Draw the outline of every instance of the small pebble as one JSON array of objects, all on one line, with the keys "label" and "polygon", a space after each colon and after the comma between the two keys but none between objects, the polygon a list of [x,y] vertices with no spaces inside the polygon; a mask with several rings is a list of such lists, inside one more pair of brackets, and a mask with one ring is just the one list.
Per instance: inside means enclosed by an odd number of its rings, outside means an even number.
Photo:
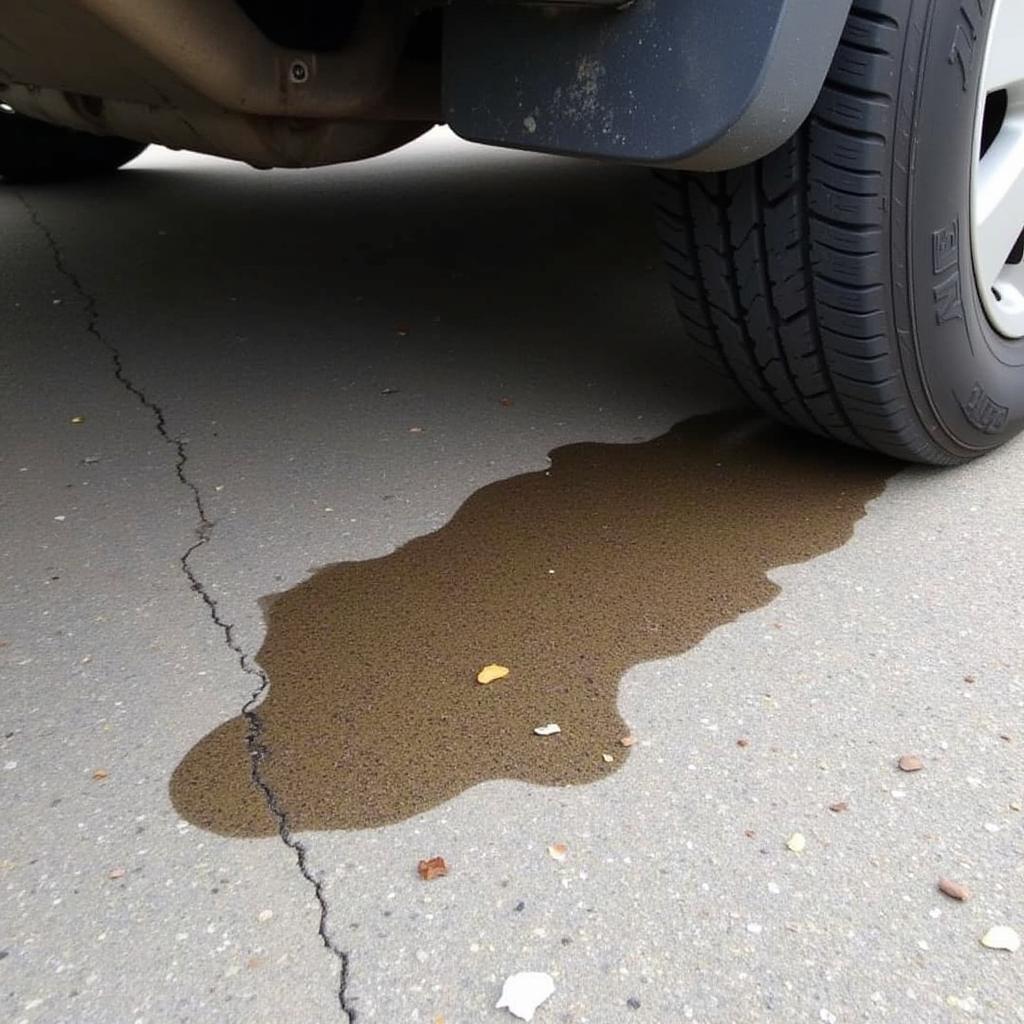
[{"label": "small pebble", "polygon": [[940,878],[937,884],[940,891],[951,898],[960,901],[966,901],[970,896],[969,890],[959,883],[947,878]]}]

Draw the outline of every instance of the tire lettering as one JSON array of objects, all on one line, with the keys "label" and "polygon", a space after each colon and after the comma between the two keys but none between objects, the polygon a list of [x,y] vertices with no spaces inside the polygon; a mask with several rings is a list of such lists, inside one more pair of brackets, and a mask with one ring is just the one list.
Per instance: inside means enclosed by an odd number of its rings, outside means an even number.
[{"label": "tire lettering", "polygon": [[934,232],[932,236],[933,276],[938,279],[933,287],[933,294],[936,322],[940,326],[946,323],[963,318],[959,261],[959,221],[955,218],[949,226]]},{"label": "tire lettering", "polygon": [[[978,37],[978,31],[972,16],[965,5],[960,6],[960,19],[956,27],[948,58],[949,64],[959,68],[961,75],[963,91],[967,92],[973,79],[973,71],[976,54],[976,44]],[[987,0],[973,0],[981,19],[986,16]]]},{"label": "tire lettering", "polygon": [[955,271],[949,277],[933,288],[936,310],[936,321],[940,325],[959,319],[963,320],[963,313],[960,288],[960,278],[959,271]]},{"label": "tire lettering", "polygon": [[983,433],[988,434],[996,434],[1002,431],[1009,418],[1009,409],[991,398],[980,383],[975,383],[966,402],[961,401],[960,404],[965,417],[970,424]]},{"label": "tire lettering", "polygon": [[949,226],[933,233],[933,274],[937,276],[957,266],[959,259],[959,224],[957,218]]}]

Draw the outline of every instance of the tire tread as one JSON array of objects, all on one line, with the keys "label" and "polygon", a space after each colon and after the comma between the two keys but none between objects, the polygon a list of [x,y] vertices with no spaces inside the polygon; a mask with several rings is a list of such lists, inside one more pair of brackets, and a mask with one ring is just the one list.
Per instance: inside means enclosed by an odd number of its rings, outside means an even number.
[{"label": "tire tread", "polygon": [[891,148],[903,25],[892,0],[858,0],[854,6],[815,110],[795,137],[754,165],[716,174],[658,172],[657,203],[676,304],[699,352],[725,373],[765,412],[785,422],[842,441],[906,459],[935,463],[961,461],[927,433],[907,389],[887,298],[889,283],[887,240]]}]

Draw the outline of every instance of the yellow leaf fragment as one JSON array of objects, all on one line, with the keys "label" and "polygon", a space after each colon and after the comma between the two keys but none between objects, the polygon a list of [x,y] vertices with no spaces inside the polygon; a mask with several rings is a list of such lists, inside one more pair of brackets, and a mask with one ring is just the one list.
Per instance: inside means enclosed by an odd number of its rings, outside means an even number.
[{"label": "yellow leaf fragment", "polygon": [[485,666],[480,670],[476,677],[478,683],[486,685],[503,678],[509,675],[510,671],[508,667],[498,664],[491,663]]}]

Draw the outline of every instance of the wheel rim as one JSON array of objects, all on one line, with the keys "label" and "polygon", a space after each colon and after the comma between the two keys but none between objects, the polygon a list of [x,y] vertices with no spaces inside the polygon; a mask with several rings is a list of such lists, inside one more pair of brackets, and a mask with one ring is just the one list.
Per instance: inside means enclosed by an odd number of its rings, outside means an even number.
[{"label": "wheel rim", "polygon": [[1020,0],[995,0],[982,71],[975,136],[972,181],[972,244],[976,279],[988,319],[996,330],[1009,339],[1024,339],[1024,2]]}]

